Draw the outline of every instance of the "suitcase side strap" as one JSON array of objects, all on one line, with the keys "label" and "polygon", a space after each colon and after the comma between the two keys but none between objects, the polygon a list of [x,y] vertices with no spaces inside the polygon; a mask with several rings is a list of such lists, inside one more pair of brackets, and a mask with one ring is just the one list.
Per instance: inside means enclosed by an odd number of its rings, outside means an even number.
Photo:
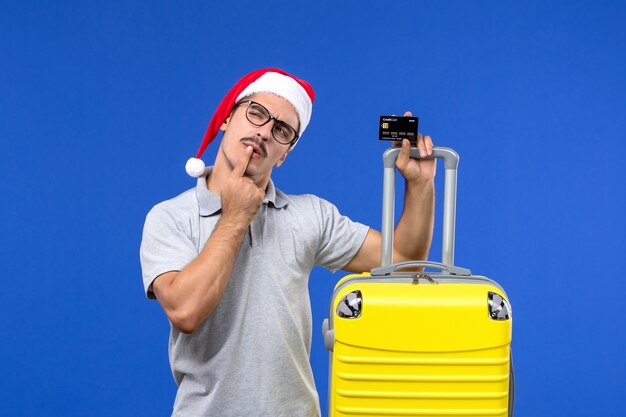
[{"label": "suitcase side strap", "polygon": [[429,261],[409,261],[407,262],[402,262],[384,266],[374,268],[370,271],[372,276],[381,276],[388,275],[394,272],[398,269],[410,267],[426,267],[448,271],[452,275],[471,276],[471,272],[469,269],[441,263]]}]

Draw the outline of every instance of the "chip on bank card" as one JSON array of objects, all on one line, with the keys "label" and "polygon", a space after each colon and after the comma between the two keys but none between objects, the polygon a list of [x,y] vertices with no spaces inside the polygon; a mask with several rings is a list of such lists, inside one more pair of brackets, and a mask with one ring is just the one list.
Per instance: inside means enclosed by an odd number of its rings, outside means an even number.
[{"label": "chip on bank card", "polygon": [[401,140],[405,138],[411,141],[417,140],[418,130],[418,117],[398,116],[380,116],[379,133],[379,140]]}]

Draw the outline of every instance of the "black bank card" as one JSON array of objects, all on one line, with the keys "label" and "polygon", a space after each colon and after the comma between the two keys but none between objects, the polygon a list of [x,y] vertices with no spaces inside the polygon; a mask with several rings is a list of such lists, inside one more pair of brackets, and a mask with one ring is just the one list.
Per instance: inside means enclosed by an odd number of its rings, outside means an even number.
[{"label": "black bank card", "polygon": [[418,117],[396,116],[380,116],[379,133],[379,140],[401,140],[405,138],[416,142],[418,133]]}]

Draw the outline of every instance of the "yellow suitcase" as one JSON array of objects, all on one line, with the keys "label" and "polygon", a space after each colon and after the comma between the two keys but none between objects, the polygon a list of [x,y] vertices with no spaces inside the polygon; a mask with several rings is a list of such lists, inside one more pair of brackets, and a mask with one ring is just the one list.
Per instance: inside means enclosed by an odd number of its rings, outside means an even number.
[{"label": "yellow suitcase", "polygon": [[[382,266],[367,273],[346,276],[336,285],[330,304],[329,316],[323,327],[325,345],[330,352],[329,405],[328,415],[333,417],[346,416],[512,416],[514,392],[512,358],[510,348],[512,333],[511,309],[505,292],[497,283],[482,276],[472,275],[470,271],[453,265],[454,227],[458,155],[449,148],[435,148],[433,155],[445,161],[443,263],[421,261],[392,264],[391,253],[393,238],[393,191],[395,187],[395,162],[399,149],[393,147],[384,153],[385,168],[383,194],[383,237]],[[439,270],[439,272],[411,272],[416,266]],[[412,150],[411,157],[418,157],[417,150]]]}]

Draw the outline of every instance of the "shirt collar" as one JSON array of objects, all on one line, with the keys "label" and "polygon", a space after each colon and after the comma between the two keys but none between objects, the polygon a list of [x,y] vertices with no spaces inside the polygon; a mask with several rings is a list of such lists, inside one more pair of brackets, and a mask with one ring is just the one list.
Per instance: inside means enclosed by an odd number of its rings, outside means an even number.
[{"label": "shirt collar", "polygon": [[[221,211],[221,198],[210,191],[207,186],[207,177],[211,174],[213,167],[211,166],[206,169],[205,174],[197,179],[196,192],[199,208],[200,216],[211,216]],[[288,204],[286,199],[284,198],[283,193],[276,189],[272,179],[270,178],[263,203],[279,209],[284,207]]]}]

